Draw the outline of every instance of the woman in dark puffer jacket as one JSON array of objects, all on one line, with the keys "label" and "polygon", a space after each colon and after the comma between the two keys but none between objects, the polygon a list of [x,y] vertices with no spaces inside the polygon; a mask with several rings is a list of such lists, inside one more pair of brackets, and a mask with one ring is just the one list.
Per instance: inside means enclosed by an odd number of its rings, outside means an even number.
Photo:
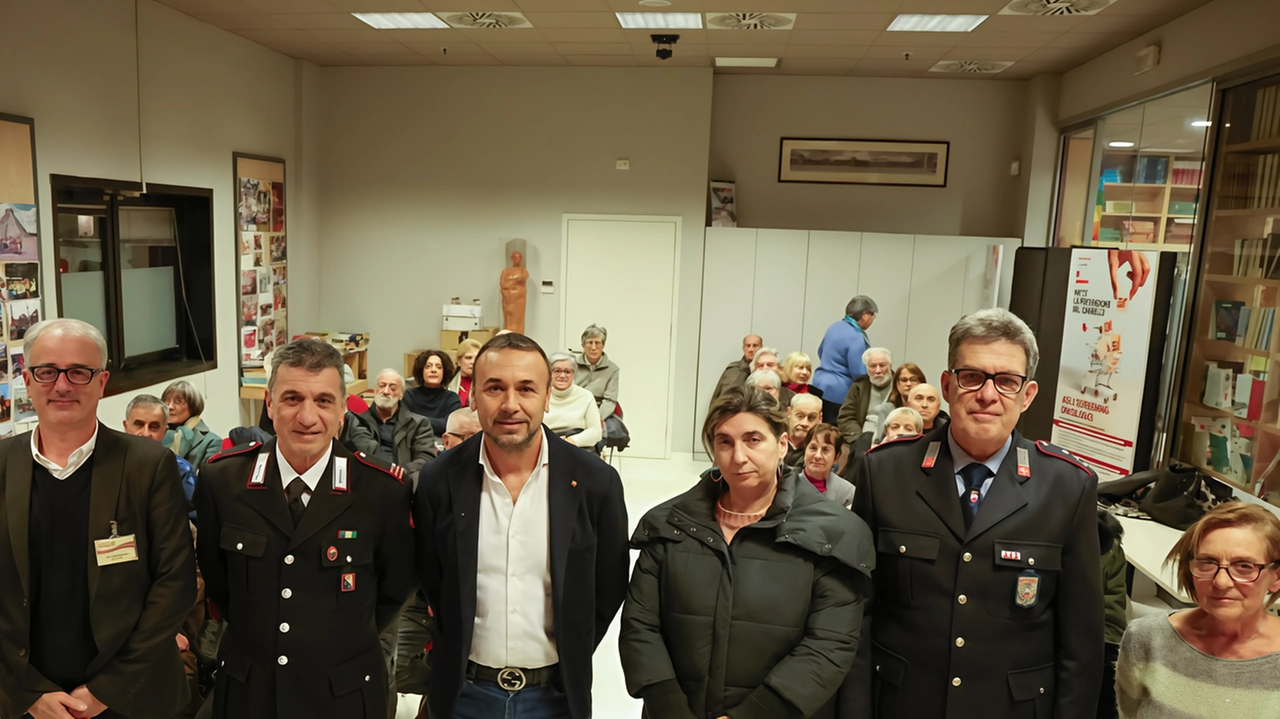
[{"label": "woman in dark puffer jacket", "polygon": [[769,396],[755,389],[739,387],[727,391],[712,404],[703,428],[703,439],[719,470],[708,474],[690,490],[648,512],[639,523],[631,543],[640,553],[621,620],[620,654],[630,694],[643,699],[646,719],[733,719],[830,718],[837,715],[834,696],[852,666],[875,557],[870,531],[860,518],[821,496],[809,482],[779,465],[786,448],[784,416]]}]

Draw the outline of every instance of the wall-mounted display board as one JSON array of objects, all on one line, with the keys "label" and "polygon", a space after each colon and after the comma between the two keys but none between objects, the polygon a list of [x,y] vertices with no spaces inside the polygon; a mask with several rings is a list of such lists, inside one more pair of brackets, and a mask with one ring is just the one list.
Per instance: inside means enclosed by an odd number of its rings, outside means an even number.
[{"label": "wall-mounted display board", "polygon": [[39,265],[40,249],[34,132],[34,119],[0,113],[0,294],[2,298],[0,326],[0,438],[32,429],[36,422],[34,406],[27,393],[22,374],[25,364],[23,339],[28,327],[44,318],[41,290],[42,279]]},{"label": "wall-mounted display board", "polygon": [[235,216],[238,288],[236,294],[240,322],[238,343],[241,372],[241,398],[263,399],[266,387],[266,362],[274,348],[288,342],[287,308],[287,248],[285,163],[283,159],[234,153]]}]

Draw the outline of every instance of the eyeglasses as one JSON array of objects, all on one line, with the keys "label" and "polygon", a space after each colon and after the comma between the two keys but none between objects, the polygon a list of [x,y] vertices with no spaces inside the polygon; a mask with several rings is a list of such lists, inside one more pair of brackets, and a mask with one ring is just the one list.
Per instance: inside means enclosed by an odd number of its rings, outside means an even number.
[{"label": "eyeglasses", "polygon": [[999,393],[1009,396],[1017,395],[1023,388],[1027,380],[1027,376],[1010,373],[989,373],[979,370],[967,368],[949,370],[955,378],[960,389],[966,391],[974,391],[981,390],[989,379]]},{"label": "eyeglasses", "polygon": [[1190,572],[1193,577],[1204,580],[1214,580],[1219,572],[1225,569],[1232,580],[1237,582],[1248,583],[1256,581],[1264,570],[1275,566],[1277,562],[1262,564],[1247,562],[1234,562],[1227,565],[1222,565],[1213,560],[1205,559],[1193,559],[1189,565]]},{"label": "eyeglasses", "polygon": [[571,376],[575,374],[575,370],[571,369],[553,369],[550,373],[554,376]]},{"label": "eyeglasses", "polygon": [[52,365],[42,365],[29,368],[33,378],[39,384],[53,384],[57,382],[60,375],[66,374],[68,382],[74,385],[88,385],[96,375],[105,370],[82,367],[59,368]]}]

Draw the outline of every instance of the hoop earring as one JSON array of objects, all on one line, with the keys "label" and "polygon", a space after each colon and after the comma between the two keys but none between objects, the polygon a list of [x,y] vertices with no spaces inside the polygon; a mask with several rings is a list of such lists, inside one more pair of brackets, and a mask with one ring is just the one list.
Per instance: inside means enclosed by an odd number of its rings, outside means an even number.
[{"label": "hoop earring", "polygon": [[711,478],[714,483],[719,483],[724,478],[721,472],[717,467],[713,467],[711,471]]}]

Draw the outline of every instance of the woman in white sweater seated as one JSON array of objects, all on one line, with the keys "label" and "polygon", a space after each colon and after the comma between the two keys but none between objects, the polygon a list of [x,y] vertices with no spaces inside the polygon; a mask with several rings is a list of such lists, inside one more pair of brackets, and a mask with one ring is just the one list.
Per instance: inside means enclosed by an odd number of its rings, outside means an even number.
[{"label": "woman in white sweater seated", "polygon": [[1280,619],[1267,612],[1280,591],[1277,562],[1280,558],[1280,519],[1263,507],[1234,501],[1216,507],[1189,528],[1167,556],[1175,564],[1179,585],[1199,606],[1167,615],[1149,615],[1130,622],[1122,640],[1116,670],[1116,692],[1120,717],[1127,719],[1216,719],[1220,717],[1280,717]]},{"label": "woman in white sweater seated", "polygon": [[602,438],[602,421],[593,393],[573,383],[577,364],[575,358],[565,353],[555,353],[550,356],[552,386],[549,408],[544,417],[544,424],[557,434],[578,447],[590,449]]}]

